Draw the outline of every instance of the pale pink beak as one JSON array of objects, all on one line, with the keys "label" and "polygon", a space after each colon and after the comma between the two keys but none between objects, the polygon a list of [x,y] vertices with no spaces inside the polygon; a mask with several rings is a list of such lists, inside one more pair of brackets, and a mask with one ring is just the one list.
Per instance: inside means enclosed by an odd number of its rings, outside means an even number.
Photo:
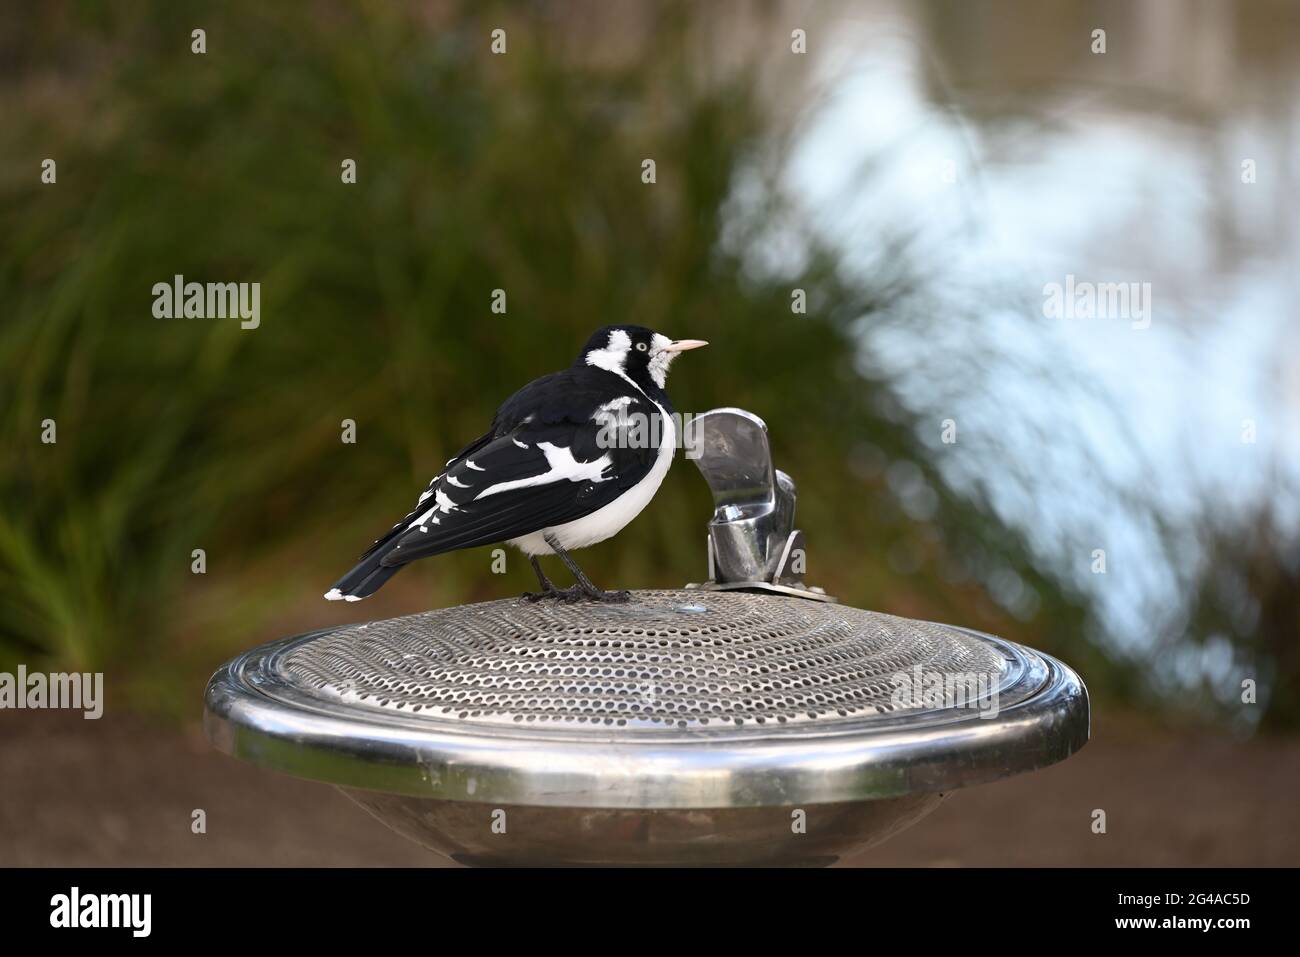
[{"label": "pale pink beak", "polygon": [[708,345],[708,341],[693,339],[676,340],[665,347],[661,351],[675,353],[687,351],[703,347]]}]

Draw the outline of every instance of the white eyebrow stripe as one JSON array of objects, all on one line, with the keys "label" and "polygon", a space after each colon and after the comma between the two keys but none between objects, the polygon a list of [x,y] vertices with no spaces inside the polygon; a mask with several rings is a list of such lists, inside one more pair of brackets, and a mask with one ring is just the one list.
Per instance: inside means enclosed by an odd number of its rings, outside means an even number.
[{"label": "white eyebrow stripe", "polygon": [[[626,349],[616,357],[608,350],[602,350],[589,352],[586,357],[586,363],[617,375],[634,388],[640,395],[653,403],[662,413],[662,408],[633,380],[624,372]],[[627,348],[631,346],[630,337],[620,331],[616,331],[611,337],[612,344],[616,336],[621,336],[627,341]]]},{"label": "white eyebrow stripe", "polygon": [[632,341],[630,336],[622,330],[614,330],[609,337],[608,343],[605,349],[591,351],[586,354],[585,359],[586,364],[612,372],[626,378],[624,371],[627,355],[632,346]]},{"label": "white eyebrow stripe", "polygon": [[540,442],[536,445],[545,454],[549,470],[536,476],[494,484],[481,492],[475,497],[475,501],[500,492],[562,481],[592,481],[597,482],[605,480],[602,472],[613,463],[608,454],[589,462],[580,462],[575,459],[570,449],[559,447],[547,442]]}]

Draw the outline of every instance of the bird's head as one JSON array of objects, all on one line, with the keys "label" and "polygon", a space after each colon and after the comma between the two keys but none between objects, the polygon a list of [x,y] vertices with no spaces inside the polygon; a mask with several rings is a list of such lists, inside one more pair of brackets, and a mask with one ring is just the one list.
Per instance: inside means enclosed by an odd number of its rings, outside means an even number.
[{"label": "bird's head", "polygon": [[596,331],[587,342],[577,360],[577,364],[593,366],[624,376],[643,388],[652,385],[659,389],[664,389],[669,366],[679,353],[707,345],[705,341],[692,339],[674,340],[644,327],[629,325],[603,327]]}]

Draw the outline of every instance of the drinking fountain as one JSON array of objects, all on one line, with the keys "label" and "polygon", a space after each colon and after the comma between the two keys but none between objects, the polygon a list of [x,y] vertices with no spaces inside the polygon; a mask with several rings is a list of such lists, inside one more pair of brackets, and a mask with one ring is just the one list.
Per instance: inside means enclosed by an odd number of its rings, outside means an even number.
[{"label": "drinking fountain", "polygon": [[773,466],[766,428],[759,418],[740,409],[718,409],[689,420],[684,443],[712,490],[715,509],[707,528],[708,580],[674,590],[637,590],[627,604],[532,602],[511,598],[320,630],[253,648],[221,666],[206,688],[205,729],[217,749],[263,767],[333,785],[389,827],[450,859],[468,865],[826,865],[878,843],[923,818],[951,791],[1050,765],[1071,755],[1089,739],[1089,698],[1080,677],[1053,657],[978,631],[851,608],[806,582],[805,536],[794,526],[796,484]]}]

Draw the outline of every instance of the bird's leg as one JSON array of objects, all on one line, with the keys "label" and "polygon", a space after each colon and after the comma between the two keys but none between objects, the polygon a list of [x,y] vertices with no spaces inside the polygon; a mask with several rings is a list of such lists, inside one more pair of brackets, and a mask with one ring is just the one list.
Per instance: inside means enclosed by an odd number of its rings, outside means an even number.
[{"label": "bird's leg", "polygon": [[561,596],[563,592],[554,585],[544,573],[536,557],[529,555],[529,561],[542,589],[539,593],[525,592],[523,596],[527,601],[536,601],[546,598]]},{"label": "bird's leg", "polygon": [[545,574],[538,561],[536,556],[529,556],[529,560],[541,587],[544,592],[551,592],[557,590],[554,585]]},{"label": "bird's leg", "polygon": [[555,553],[559,556],[576,580],[578,590],[589,599],[597,601],[625,602],[631,599],[630,591],[604,591],[600,589],[589,579],[571,556],[562,548],[554,537],[546,535],[545,540]]}]

